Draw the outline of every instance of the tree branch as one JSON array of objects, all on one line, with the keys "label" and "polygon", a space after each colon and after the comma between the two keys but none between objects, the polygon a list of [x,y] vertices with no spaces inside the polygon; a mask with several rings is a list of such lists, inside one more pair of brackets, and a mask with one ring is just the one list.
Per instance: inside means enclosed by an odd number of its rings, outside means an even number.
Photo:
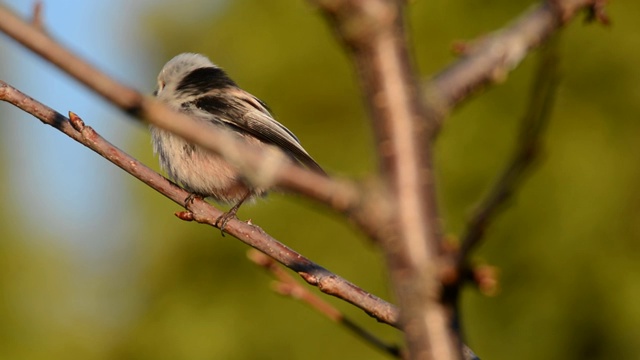
[{"label": "tree branch", "polygon": [[[323,292],[351,303],[379,321],[395,326],[398,322],[398,309],[391,304],[363,290],[284,245],[265,233],[261,228],[232,218],[228,223],[225,230],[246,244],[270,256],[280,263],[298,273],[306,282],[317,287]],[[89,148],[181,206],[185,206],[184,200],[189,193],[108,142],[87,125],[76,115],[70,112],[70,120],[0,80],[0,100],[8,102],[39,119],[45,124],[50,125]],[[185,205],[190,212],[188,216],[182,215],[183,219],[192,220],[215,227],[215,221],[222,212],[199,198]]]},{"label": "tree branch", "polygon": [[461,58],[433,77],[425,86],[428,102],[441,113],[447,113],[474,94],[491,84],[502,82],[512,70],[516,68],[529,52],[539,46],[583,9],[590,9],[594,18],[604,24],[608,24],[608,19],[604,11],[605,0],[547,0],[527,11],[509,25],[467,46]]},{"label": "tree branch", "polygon": [[313,293],[307,288],[302,286],[270,257],[251,249],[248,253],[249,259],[256,264],[269,272],[277,281],[274,286],[274,290],[280,294],[301,301],[320,313],[332,321],[343,326],[364,341],[376,348],[396,358],[402,358],[399,346],[388,344],[354,322],[347,317],[336,308]]},{"label": "tree branch", "polygon": [[33,10],[32,22],[33,26],[41,31],[45,30],[43,18],[43,5],[42,1],[35,1],[34,5]]},{"label": "tree branch", "polygon": [[[431,156],[433,138],[446,115],[456,106],[487,85],[502,80],[534,48],[543,42],[582,9],[588,8],[593,18],[606,22],[603,7],[605,0],[549,0],[525,14],[512,25],[469,47],[462,58],[427,82],[423,96],[408,52],[403,20],[405,3],[400,0],[314,0],[334,26],[353,58],[375,130],[382,186],[367,190],[347,182],[326,178],[281,160],[266,161],[264,156],[247,144],[241,144],[221,131],[207,128],[139,93],[114,81],[75,56],[45,35],[0,6],[0,30],[4,32],[65,71],[125,111],[219,154],[240,169],[250,181],[265,186],[275,185],[308,196],[350,216],[372,239],[377,240],[384,252],[395,292],[403,312],[399,322],[397,309],[318,266],[269,237],[257,227],[234,220],[229,223],[229,232],[297,272],[308,282],[328,293],[340,292],[339,297],[359,307],[382,321],[404,327],[410,357],[417,359],[456,359],[460,357],[459,339],[452,326],[453,306],[443,295],[441,276],[447,255],[442,253],[440,227],[437,214]],[[220,212],[200,200],[185,206],[186,193],[160,177],[147,183],[158,187],[158,180],[167,186],[167,196],[192,211],[181,214],[181,218],[211,224]],[[496,200],[487,201],[487,213],[492,214],[508,194],[510,188],[523,169],[518,167],[505,176],[507,185],[493,195]],[[76,116],[71,115],[74,136],[91,145],[97,135]],[[468,234],[455,264],[465,264],[469,253],[479,241]],[[68,127],[67,119],[49,109],[53,126]],[[471,225],[467,234],[477,233],[486,221],[481,219],[478,225]],[[8,87],[3,86],[0,91],[6,95]]]},{"label": "tree branch", "polygon": [[524,58],[532,48],[544,41],[582,8],[591,7],[602,15],[602,0],[550,0],[524,16],[512,26],[470,48],[465,57],[430,81],[424,90],[427,96],[423,98],[415,80],[417,76],[409,58],[403,20],[403,1],[373,0],[365,2],[354,0],[316,0],[315,2],[330,21],[352,56],[375,130],[380,162],[380,174],[385,183],[394,221],[383,229],[380,243],[386,256],[390,273],[403,315],[402,319],[411,358],[420,359],[460,359],[459,338],[451,326],[455,307],[444,295],[437,273],[446,269],[446,256],[441,251],[441,232],[438,224],[431,156],[433,138],[446,114],[454,107],[486,84],[500,80]]},{"label": "tree branch", "polygon": [[272,185],[307,196],[349,216],[366,234],[376,234],[377,224],[382,223],[375,211],[369,211],[374,207],[370,202],[380,200],[374,196],[362,196],[360,189],[351,182],[344,180],[335,180],[331,178],[303,168],[287,160],[283,153],[280,157],[261,152],[257,147],[228,135],[224,129],[211,127],[196,121],[184,114],[176,112],[151,97],[145,96],[133,89],[117,82],[60,45],[46,34],[18,17],[4,6],[0,4],[0,30],[23,45],[61,69],[129,114],[176,134],[192,142],[223,156],[228,162],[236,166],[248,181],[257,187],[268,188]]},{"label": "tree branch", "polygon": [[551,41],[543,47],[534,77],[529,104],[522,119],[518,143],[513,155],[500,176],[484,199],[479,204],[468,223],[461,238],[460,250],[453,256],[454,272],[447,276],[451,290],[452,301],[457,302],[460,287],[465,279],[469,277],[470,273],[468,261],[471,251],[478,246],[485,234],[486,230],[522,184],[538,157],[540,150],[543,134],[549,121],[555,98],[557,87],[559,83],[559,58],[557,41]]},{"label": "tree branch", "polygon": [[396,296],[399,302],[409,355],[413,359],[461,359],[460,344],[450,324],[449,312],[440,300],[439,262],[441,233],[437,215],[431,155],[433,135],[441,115],[424,106],[416,72],[410,60],[404,28],[404,2],[393,0],[315,0],[349,51],[356,68],[375,132],[381,177],[391,205],[388,209],[390,221],[383,229],[378,239],[385,255]]}]

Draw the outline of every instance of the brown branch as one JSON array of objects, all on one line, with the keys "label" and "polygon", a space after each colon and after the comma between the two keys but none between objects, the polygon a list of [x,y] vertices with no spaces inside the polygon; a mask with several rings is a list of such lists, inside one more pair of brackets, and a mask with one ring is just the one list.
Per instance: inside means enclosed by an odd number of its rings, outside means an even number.
[{"label": "brown branch", "polygon": [[404,28],[404,1],[388,0],[315,0],[317,4],[331,23],[349,51],[356,68],[375,132],[381,176],[391,205],[388,209],[391,221],[383,229],[379,241],[385,255],[392,283],[401,308],[402,321],[410,359],[459,359],[462,355],[457,336],[450,325],[450,310],[440,300],[441,283],[438,275],[441,235],[436,206],[431,154],[433,136],[441,115],[424,106],[417,74],[410,60]]},{"label": "brown branch", "polygon": [[499,81],[525,57],[531,49],[544,41],[582,8],[591,7],[602,13],[602,0],[553,0],[526,14],[512,26],[469,48],[465,57],[434,78],[425,88],[426,105],[416,82],[417,76],[409,58],[403,20],[403,2],[390,0],[316,0],[315,2],[327,17],[350,52],[360,77],[360,81],[374,126],[380,161],[380,173],[388,191],[394,222],[383,229],[380,243],[384,250],[393,284],[402,310],[404,327],[408,346],[412,358],[447,359],[459,358],[457,335],[450,326],[456,305],[448,301],[435,274],[446,269],[439,266],[446,256],[440,252],[441,238],[437,215],[431,156],[433,138],[444,117],[453,107],[490,82]]},{"label": "brown branch", "polygon": [[[450,328],[451,304],[441,300],[441,286],[438,275],[442,258],[440,251],[441,236],[437,216],[431,158],[431,141],[444,117],[452,108],[486,85],[501,80],[533,48],[545,40],[581,9],[589,8],[596,19],[606,19],[602,11],[604,0],[550,0],[524,16],[510,27],[474,45],[461,60],[432,79],[426,86],[426,104],[416,81],[417,77],[408,55],[403,23],[403,2],[392,0],[315,0],[319,6],[333,23],[353,56],[359,75],[376,134],[383,190],[367,191],[365,196],[352,185],[325,178],[282,161],[266,162],[256,150],[233,141],[222,132],[205,129],[185,116],[169,111],[162,105],[111,80],[0,6],[0,29],[67,72],[124,110],[222,155],[230,162],[238,166],[250,179],[267,185],[275,184],[318,200],[350,216],[366,232],[380,243],[385,254],[394,288],[403,310],[403,323],[410,355],[414,358],[454,359],[459,357],[457,336]],[[308,268],[328,277],[321,278],[327,291],[332,283],[330,273],[316,265],[289,265],[309,282],[316,282],[319,278]],[[193,213],[188,217],[207,224],[213,216],[207,211],[197,211],[202,202],[197,202],[189,208]]]},{"label": "brown branch", "polygon": [[495,291],[496,284],[495,271],[492,267],[470,268],[469,263],[469,257],[472,250],[479,245],[485,234],[486,230],[522,184],[538,157],[541,145],[543,133],[549,121],[559,81],[559,66],[557,41],[550,41],[543,49],[534,78],[529,105],[522,120],[518,144],[512,157],[490,191],[474,212],[462,236],[460,248],[457,252],[453,252],[451,260],[452,266],[445,266],[442,272],[445,287],[443,299],[455,307],[455,321],[456,327],[460,327],[460,316],[458,311],[460,291],[465,281],[471,281],[477,284],[481,291]]},{"label": "brown branch", "polygon": [[[457,273],[462,273],[466,267],[470,252],[477,246],[484,236],[486,230],[522,184],[538,157],[540,150],[543,134],[549,121],[559,80],[557,41],[551,41],[543,48],[535,75],[529,103],[522,120],[518,144],[511,159],[489,193],[480,203],[474,212],[467,226],[461,239],[461,245],[455,260]],[[462,277],[458,276],[458,286]]]},{"label": "brown branch", "polygon": [[43,15],[43,5],[42,1],[37,1],[34,3],[32,21],[33,26],[41,31],[45,30],[44,26]]},{"label": "brown branch", "polygon": [[491,34],[466,47],[463,57],[433,77],[425,86],[428,102],[441,113],[446,113],[477,92],[491,84],[504,81],[509,72],[516,68],[531,50],[539,46],[582,10],[586,9],[590,10],[594,18],[604,24],[608,24],[608,19],[604,11],[605,0],[549,0],[541,3],[523,14],[509,26]]},{"label": "brown branch", "polygon": [[[398,322],[398,310],[391,304],[369,293],[317,264],[274,239],[258,227],[232,218],[228,223],[225,230],[246,244],[273,258],[280,263],[298,273],[306,282],[317,287],[323,292],[348,302],[380,321],[396,327]],[[185,198],[190,194],[111,144],[89,127],[76,115],[70,112],[70,120],[0,80],[0,100],[10,103],[41,120],[45,124],[50,125],[89,148],[181,206],[185,206]],[[192,220],[215,227],[215,220],[223,213],[203,200],[196,199],[185,207],[190,211],[189,216],[182,215],[183,219]]]},{"label": "brown branch", "polygon": [[228,135],[227,131],[195,121],[189,116],[174,111],[150,97],[145,96],[133,89],[117,82],[63,47],[47,35],[15,15],[4,6],[0,4],[0,30],[12,38],[61,69],[129,114],[172,132],[190,141],[223,156],[228,162],[235,165],[249,182],[257,187],[268,188],[272,185],[301,194],[327,205],[337,211],[347,214],[365,233],[376,234],[377,225],[383,222],[372,209],[371,202],[380,200],[374,196],[362,196],[360,190],[350,182],[343,180],[336,180],[298,166],[285,159],[283,154],[279,157],[261,152],[257,147]]},{"label": "brown branch", "polygon": [[399,346],[388,344],[354,322],[347,317],[336,308],[304,287],[297,281],[271,258],[255,250],[249,250],[248,255],[249,259],[253,262],[269,272],[276,280],[274,286],[274,290],[281,295],[289,297],[293,299],[299,300],[312,308],[332,321],[343,326],[360,338],[374,347],[396,358],[402,358]]}]

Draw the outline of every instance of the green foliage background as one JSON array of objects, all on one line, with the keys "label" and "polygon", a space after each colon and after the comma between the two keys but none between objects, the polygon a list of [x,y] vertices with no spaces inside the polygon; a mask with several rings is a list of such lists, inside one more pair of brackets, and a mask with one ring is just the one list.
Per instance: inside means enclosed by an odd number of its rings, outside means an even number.
[{"label": "green foliage background", "polygon": [[[464,295],[463,312],[467,342],[484,359],[634,359],[640,352],[640,245],[640,141],[640,43],[635,26],[640,9],[638,2],[614,2],[609,9],[614,24],[610,29],[574,21],[562,35],[562,80],[541,163],[503,217],[492,226],[476,258],[500,268],[501,290],[496,297],[485,298],[470,288]],[[172,214],[179,207],[130,179],[126,193],[137,201],[125,256],[115,259],[112,268],[89,274],[81,285],[68,279],[92,264],[70,265],[70,250],[61,246],[33,247],[25,238],[50,235],[12,219],[12,203],[0,201],[0,359],[267,359],[386,358],[303,305],[276,295],[269,289],[270,278],[245,259],[246,247],[230,237],[222,238],[217,230],[176,220]],[[309,152],[333,174],[363,178],[375,170],[370,131],[350,63],[319,14],[305,1],[238,0],[212,6],[198,1],[159,5],[142,23],[141,30],[157,41],[159,54],[154,70],[180,51],[202,52],[228,71],[240,85],[269,103],[277,117],[298,135]],[[454,236],[460,233],[471,209],[498,174],[514,145],[518,122],[526,105],[534,59],[530,58],[503,83],[470,100],[447,121],[437,143],[437,168],[439,195],[446,232]],[[241,210],[240,218],[250,218],[284,243],[375,294],[391,300],[380,256],[374,247],[337,216],[296,196],[273,194],[268,199]],[[417,67],[426,79],[455,59],[449,51],[454,40],[474,39],[505,24],[531,4],[525,1],[451,1],[414,1],[408,9]],[[339,301],[329,300],[350,316],[385,339],[399,341],[400,334]],[[155,164],[146,134],[134,140],[146,163]],[[195,17],[181,17],[185,9],[204,9]],[[3,166],[11,154],[0,154],[0,180]]]}]

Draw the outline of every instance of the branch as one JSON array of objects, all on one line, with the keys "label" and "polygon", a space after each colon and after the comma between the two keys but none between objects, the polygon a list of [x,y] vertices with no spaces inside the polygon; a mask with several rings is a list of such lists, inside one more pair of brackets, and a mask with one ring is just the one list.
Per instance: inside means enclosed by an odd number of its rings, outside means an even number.
[{"label": "branch", "polygon": [[439,265],[447,256],[441,252],[441,235],[437,215],[431,155],[433,138],[447,113],[455,106],[486,84],[500,80],[523,59],[530,50],[544,41],[582,8],[590,7],[603,16],[602,0],[553,0],[545,3],[508,28],[470,48],[465,57],[437,76],[426,85],[424,101],[415,80],[417,76],[409,58],[403,20],[403,2],[390,0],[316,0],[315,2],[331,23],[352,56],[375,130],[380,162],[380,174],[385,183],[390,200],[393,223],[382,229],[383,235],[378,238],[386,256],[391,277],[403,314],[402,322],[406,332],[410,356],[415,358],[446,359],[459,358],[457,333],[449,326],[456,306],[443,297],[441,283],[435,274],[445,269]]},{"label": "branch", "polygon": [[443,299],[456,307],[454,320],[457,327],[461,327],[458,308],[461,288],[466,280],[474,281],[482,290],[495,291],[495,273],[491,267],[485,267],[478,269],[471,269],[468,262],[471,251],[478,246],[485,234],[486,230],[522,184],[538,157],[544,132],[549,121],[559,81],[559,66],[558,41],[550,41],[543,49],[534,78],[529,105],[522,120],[518,144],[511,160],[488,194],[481,202],[468,223],[461,239],[460,249],[453,253],[452,260],[453,266],[448,268],[445,266],[442,273],[445,287]]},{"label": "branch", "polygon": [[446,113],[477,92],[491,84],[504,81],[510,71],[516,68],[529,52],[538,47],[565,24],[578,14],[580,10],[587,9],[591,11],[592,17],[604,24],[609,24],[608,19],[604,11],[604,5],[608,0],[547,0],[526,12],[510,25],[468,46],[464,51],[463,57],[433,77],[425,86],[428,97],[427,101],[442,113]]},{"label": "branch", "polygon": [[441,232],[437,214],[431,153],[433,136],[442,114],[424,106],[417,74],[410,59],[404,27],[404,1],[390,0],[316,0],[315,2],[327,18],[348,50],[355,65],[375,132],[381,178],[391,205],[386,210],[391,221],[383,228],[378,239],[384,253],[395,293],[402,311],[402,321],[410,359],[458,359],[462,356],[460,343],[450,323],[450,310],[440,300],[441,285],[439,275]]},{"label": "branch", "polygon": [[219,154],[230,163],[236,166],[250,184],[262,188],[277,187],[295,192],[316,200],[332,208],[349,216],[366,234],[376,234],[378,224],[383,223],[375,211],[369,211],[374,207],[370,202],[380,200],[374,196],[362,195],[360,189],[350,182],[343,180],[336,180],[303,168],[287,160],[283,153],[278,156],[263,153],[255,146],[231,136],[224,129],[211,127],[173,110],[149,96],[145,96],[131,88],[119,83],[70,52],[44,33],[15,15],[4,6],[0,4],[0,30],[12,38],[61,69],[127,113],[176,134],[189,141]]},{"label": "branch", "polygon": [[[264,156],[247,144],[240,144],[220,130],[209,129],[139,93],[114,81],[73,55],[48,37],[0,6],[0,29],[76,78],[124,110],[219,154],[239,168],[249,181],[265,187],[274,185],[306,195],[350,216],[371,238],[377,240],[384,251],[395,291],[402,309],[402,321],[410,355],[414,358],[455,359],[460,357],[458,335],[451,329],[452,305],[443,298],[440,275],[442,259],[440,227],[437,216],[431,156],[433,138],[445,115],[454,107],[486,85],[501,80],[528,52],[546,39],[583,8],[589,8],[594,18],[604,21],[603,0],[550,0],[525,15],[512,26],[470,47],[465,57],[432,79],[426,86],[427,97],[423,96],[408,54],[403,21],[404,2],[399,0],[315,0],[335,28],[354,58],[375,130],[383,189],[357,189],[353,184],[326,178],[279,159],[266,161]],[[257,249],[265,237],[271,241],[262,251],[299,273],[307,281],[330,293],[335,279],[342,285],[341,297],[387,323],[398,324],[396,309],[304,258],[296,262],[296,253],[266,235],[259,228],[234,220],[229,223],[229,231]],[[197,200],[181,218],[210,224],[220,212]],[[96,133],[84,126],[79,118],[72,116],[72,122],[81,136],[90,139]],[[383,314],[369,312],[379,304],[385,304]],[[67,121],[55,112],[54,123]],[[181,205],[186,195],[179,193],[180,198],[171,198]],[[170,191],[182,190],[171,184]]]},{"label": "branch", "polygon": [[249,259],[256,264],[266,270],[277,280],[273,290],[280,294],[303,302],[326,317],[330,320],[343,326],[360,338],[374,347],[396,358],[402,358],[400,348],[396,345],[391,345],[386,343],[355,323],[330,304],[299,284],[295,279],[274,262],[272,258],[254,250],[249,250],[248,255]]},{"label": "branch", "polygon": [[34,4],[32,22],[33,26],[41,31],[44,31],[43,10],[43,5],[42,1],[36,1]]},{"label": "branch", "polygon": [[[258,227],[233,218],[228,223],[225,230],[246,244],[273,258],[280,263],[298,273],[306,282],[317,287],[323,292],[351,303],[379,321],[395,326],[398,322],[398,310],[391,304],[369,293],[317,264],[274,239]],[[8,102],[39,119],[44,123],[55,128],[89,148],[181,206],[185,206],[184,200],[189,193],[108,142],[87,125],[76,115],[70,112],[70,120],[0,80],[0,100]],[[180,218],[214,226],[215,222],[222,212],[201,199],[195,199],[185,207],[190,211],[189,215],[181,214]]]},{"label": "branch", "polygon": [[550,43],[543,50],[534,78],[529,105],[523,117],[519,137],[518,145],[512,158],[487,196],[483,199],[469,222],[462,238],[460,250],[457,257],[458,268],[462,266],[472,249],[476,247],[483,236],[487,228],[522,184],[538,157],[544,131],[548,124],[553,106],[559,79],[557,47],[555,43]]}]

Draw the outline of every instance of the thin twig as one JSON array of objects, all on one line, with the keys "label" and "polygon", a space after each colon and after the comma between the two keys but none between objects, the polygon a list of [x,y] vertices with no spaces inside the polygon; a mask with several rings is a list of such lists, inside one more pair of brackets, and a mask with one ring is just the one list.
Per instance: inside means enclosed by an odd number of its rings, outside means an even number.
[{"label": "thin twig", "polygon": [[[522,120],[518,143],[515,152],[491,190],[481,202],[474,212],[461,238],[461,245],[456,257],[456,267],[458,275],[463,272],[469,257],[470,252],[480,243],[489,225],[494,221],[506,204],[521,186],[538,158],[544,132],[549,121],[559,80],[557,41],[551,41],[543,48],[535,75],[529,103]],[[462,277],[457,277],[460,283]]]},{"label": "thin twig", "polygon": [[[248,245],[270,256],[285,266],[295,271],[308,283],[317,287],[323,292],[349,302],[380,321],[396,327],[398,322],[398,310],[391,304],[369,293],[317,264],[274,239],[257,226],[246,223],[232,218],[227,225],[226,231]],[[71,113],[69,119],[22,93],[4,82],[0,80],[0,100],[8,102],[41,120],[45,124],[50,125],[83,144],[181,206],[185,206],[184,199],[190,194],[111,144],[83,122],[77,115]],[[215,226],[215,220],[223,213],[203,200],[196,199],[188,204],[189,213],[181,214],[181,218]]]},{"label": "thin twig", "polygon": [[396,358],[402,358],[400,349],[398,345],[392,345],[388,344],[354,322],[347,317],[336,308],[303,286],[297,281],[271,258],[255,250],[249,250],[248,257],[251,261],[268,271],[276,280],[274,290],[280,294],[301,301],[331,320],[336,323],[340,324],[360,338],[374,347]]},{"label": "thin twig", "polygon": [[32,23],[34,27],[41,31],[45,30],[44,26],[43,15],[43,5],[42,1],[38,0],[34,4],[33,10]]},{"label": "thin twig", "polygon": [[557,41],[550,41],[543,48],[535,75],[529,104],[522,120],[518,143],[512,158],[490,191],[474,212],[462,236],[460,249],[453,253],[453,267],[445,266],[443,270],[443,281],[445,285],[443,296],[444,301],[453,304],[455,309],[453,322],[458,329],[462,328],[459,310],[459,303],[460,291],[465,281],[470,280],[476,282],[480,288],[485,287],[495,290],[495,271],[490,267],[482,269],[471,269],[468,264],[471,251],[480,244],[488,227],[522,184],[537,159],[540,150],[543,134],[549,121],[559,81]]},{"label": "thin twig", "polygon": [[425,86],[427,98],[427,102],[441,113],[447,113],[474,94],[491,84],[504,81],[509,73],[517,67],[527,54],[542,44],[565,24],[578,14],[580,10],[588,9],[595,14],[594,18],[604,24],[608,24],[608,19],[604,11],[605,0],[547,0],[527,11],[509,25],[465,47],[461,58],[433,77]]}]

